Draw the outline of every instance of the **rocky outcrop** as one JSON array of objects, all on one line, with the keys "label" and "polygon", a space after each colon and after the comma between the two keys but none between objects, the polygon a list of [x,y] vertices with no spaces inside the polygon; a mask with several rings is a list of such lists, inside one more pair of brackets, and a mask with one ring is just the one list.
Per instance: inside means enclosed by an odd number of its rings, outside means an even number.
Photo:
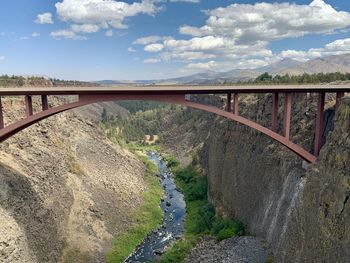
[{"label": "rocky outcrop", "polygon": [[245,262],[254,263],[265,263],[268,258],[268,247],[265,241],[259,239],[254,237],[250,237],[235,237],[227,239],[222,241],[218,241],[212,237],[203,237],[200,241],[187,257],[184,263],[241,263]]},{"label": "rocky outcrop", "polygon": [[[235,217],[243,221],[247,226],[248,231],[266,240],[270,243],[277,262],[347,262],[350,257],[350,208],[349,204],[350,184],[350,136],[349,118],[350,114],[350,98],[345,98],[334,119],[334,125],[321,152],[319,163],[310,166],[305,170],[301,159],[263,135],[248,128],[221,118],[217,119],[204,146],[201,156],[202,163],[208,176],[209,188],[209,198],[221,214],[230,217]],[[312,131],[314,126],[315,112],[315,98],[306,100],[301,97],[295,97],[292,132],[294,141],[311,150],[313,141]],[[243,97],[241,103],[246,110],[241,114],[267,126],[271,118],[270,96],[260,97]],[[279,112],[283,114],[283,106]]]},{"label": "rocky outcrop", "polygon": [[[73,112],[66,112],[45,120],[19,133],[10,139],[0,144],[0,262],[41,262],[79,262],[103,262],[105,253],[111,246],[113,238],[128,227],[132,222],[131,214],[142,202],[141,194],[145,189],[143,164],[131,153],[108,141],[96,125]],[[4,102],[7,123],[13,121],[12,116],[20,117],[23,112],[23,101],[13,100]]]}]

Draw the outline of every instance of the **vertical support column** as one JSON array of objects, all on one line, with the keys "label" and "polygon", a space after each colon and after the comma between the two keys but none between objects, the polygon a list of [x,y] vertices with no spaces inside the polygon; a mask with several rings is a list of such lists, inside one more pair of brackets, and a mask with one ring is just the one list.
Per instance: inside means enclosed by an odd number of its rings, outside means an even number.
[{"label": "vertical support column", "polygon": [[43,95],[41,96],[42,104],[42,110],[44,111],[49,109],[48,101],[48,97],[47,95]]},{"label": "vertical support column", "polygon": [[227,106],[226,110],[227,112],[231,112],[231,105],[232,95],[233,94],[229,93],[227,95]]},{"label": "vertical support column", "polygon": [[28,95],[26,95],[25,98],[26,112],[26,116],[28,117],[32,115],[33,115],[32,99],[32,96]]},{"label": "vertical support column", "polygon": [[278,117],[278,108],[279,98],[279,94],[277,93],[273,93],[272,110],[272,131],[276,132],[277,131]]},{"label": "vertical support column", "polygon": [[325,97],[325,93],[318,93],[318,99],[317,114],[316,125],[315,136],[314,155],[317,156],[319,155],[321,147],[323,134],[324,118],[324,113]]},{"label": "vertical support column", "polygon": [[341,98],[344,97],[345,93],[343,92],[337,92],[336,95],[336,103],[335,108],[337,109],[339,107],[340,101]]},{"label": "vertical support column", "polygon": [[3,114],[3,110],[1,98],[0,96],[0,129],[4,128],[4,123]]},{"label": "vertical support column", "polygon": [[239,115],[238,106],[239,99],[238,94],[239,93],[235,93],[234,96],[234,103],[233,112],[235,115]]},{"label": "vertical support column", "polygon": [[289,140],[290,138],[290,127],[291,119],[292,101],[293,93],[286,93],[285,96],[286,97],[285,100],[284,119],[284,130],[283,134],[286,139]]}]

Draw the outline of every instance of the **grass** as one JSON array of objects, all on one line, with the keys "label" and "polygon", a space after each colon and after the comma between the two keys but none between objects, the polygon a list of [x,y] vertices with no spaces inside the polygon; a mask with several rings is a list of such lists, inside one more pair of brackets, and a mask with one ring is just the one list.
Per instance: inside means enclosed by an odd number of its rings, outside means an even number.
[{"label": "grass", "polygon": [[191,250],[204,235],[211,235],[221,240],[235,236],[245,234],[244,225],[237,220],[224,219],[215,215],[215,209],[207,200],[207,179],[199,174],[196,170],[190,167],[184,168],[180,168],[177,162],[177,165],[173,164],[173,171],[175,175],[176,184],[183,193],[185,198],[187,214],[186,213],[185,230],[184,237],[180,240],[176,241],[170,249],[159,259],[154,262],[161,263],[182,263]]},{"label": "grass", "polygon": [[79,163],[74,156],[73,153],[69,153],[68,156],[68,164],[69,172],[78,175],[83,176],[85,173],[83,169]]},{"label": "grass", "polygon": [[108,263],[116,263],[123,262],[127,256],[132,253],[137,245],[141,243],[146,236],[153,230],[160,226],[163,220],[163,213],[159,205],[162,197],[164,193],[158,179],[155,175],[158,171],[157,166],[152,162],[146,156],[139,153],[139,156],[145,164],[147,168],[147,175],[145,179],[147,186],[147,191],[142,194],[143,203],[132,215],[134,222],[132,226],[114,240],[113,247],[106,257]]}]

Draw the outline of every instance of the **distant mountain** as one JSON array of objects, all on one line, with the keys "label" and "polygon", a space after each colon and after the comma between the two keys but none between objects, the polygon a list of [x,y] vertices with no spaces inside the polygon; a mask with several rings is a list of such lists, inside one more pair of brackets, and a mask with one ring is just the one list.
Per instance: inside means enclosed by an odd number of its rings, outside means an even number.
[{"label": "distant mountain", "polygon": [[276,72],[279,74],[283,74],[287,73],[291,75],[300,75],[304,73],[312,74],[317,73],[327,73],[338,72],[345,73],[350,72],[350,54],[343,55],[338,55],[321,58],[316,59],[308,61],[299,65],[292,67],[286,68]]},{"label": "distant mountain", "polygon": [[293,59],[291,59],[287,58],[280,61],[276,62],[264,67],[259,68],[258,71],[262,73],[269,72],[269,73],[274,75],[279,73],[283,71],[288,71],[288,69],[295,68],[296,68],[303,64],[304,63]]},{"label": "distant mountain", "polygon": [[233,83],[240,81],[247,81],[255,78],[265,72],[275,75],[279,74],[282,75],[286,74],[295,75],[300,75],[304,73],[312,74],[317,73],[327,73],[338,72],[345,73],[350,72],[350,54],[345,54],[341,55],[337,55],[311,60],[306,62],[302,62],[291,59],[284,59],[278,62],[270,64],[270,65],[254,69],[236,69],[224,72],[207,71],[187,76],[176,78],[152,80],[120,81],[122,80],[105,80],[97,82],[102,85],[125,85],[129,84],[142,85],[148,85],[152,84],[163,85],[188,84],[213,84],[229,82]]}]

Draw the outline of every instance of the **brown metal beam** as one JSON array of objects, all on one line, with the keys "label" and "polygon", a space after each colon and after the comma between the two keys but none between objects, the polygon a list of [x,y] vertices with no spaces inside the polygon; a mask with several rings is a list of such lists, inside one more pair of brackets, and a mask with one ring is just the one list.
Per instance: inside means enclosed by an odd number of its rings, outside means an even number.
[{"label": "brown metal beam", "polygon": [[227,95],[227,105],[226,110],[227,112],[231,112],[231,105],[232,95],[233,94],[229,93]]},{"label": "brown metal beam", "polygon": [[25,97],[26,112],[26,116],[29,117],[29,116],[33,115],[32,97],[33,96],[27,95]]},{"label": "brown metal beam", "polygon": [[3,129],[4,127],[3,110],[1,98],[0,96],[0,129]]},{"label": "brown metal beam", "polygon": [[315,156],[319,156],[320,151],[322,143],[323,132],[324,128],[324,115],[325,97],[325,93],[318,93],[318,98],[317,115],[316,124],[315,137],[314,154]]},{"label": "brown metal beam", "polygon": [[43,95],[41,96],[42,104],[42,110],[44,111],[49,109],[48,101],[48,97],[47,95]]},{"label": "brown metal beam", "polygon": [[278,119],[278,108],[279,98],[279,94],[277,93],[273,93],[272,111],[272,131],[276,132],[277,131]]},{"label": "brown metal beam", "polygon": [[292,105],[292,101],[293,93],[286,93],[285,96],[285,101],[284,118],[284,130],[283,134],[286,139],[289,140],[290,138],[290,129],[291,117]]},{"label": "brown metal beam", "polygon": [[233,112],[235,115],[239,115],[239,106],[238,108],[239,98],[238,93],[234,93],[234,103]]}]

